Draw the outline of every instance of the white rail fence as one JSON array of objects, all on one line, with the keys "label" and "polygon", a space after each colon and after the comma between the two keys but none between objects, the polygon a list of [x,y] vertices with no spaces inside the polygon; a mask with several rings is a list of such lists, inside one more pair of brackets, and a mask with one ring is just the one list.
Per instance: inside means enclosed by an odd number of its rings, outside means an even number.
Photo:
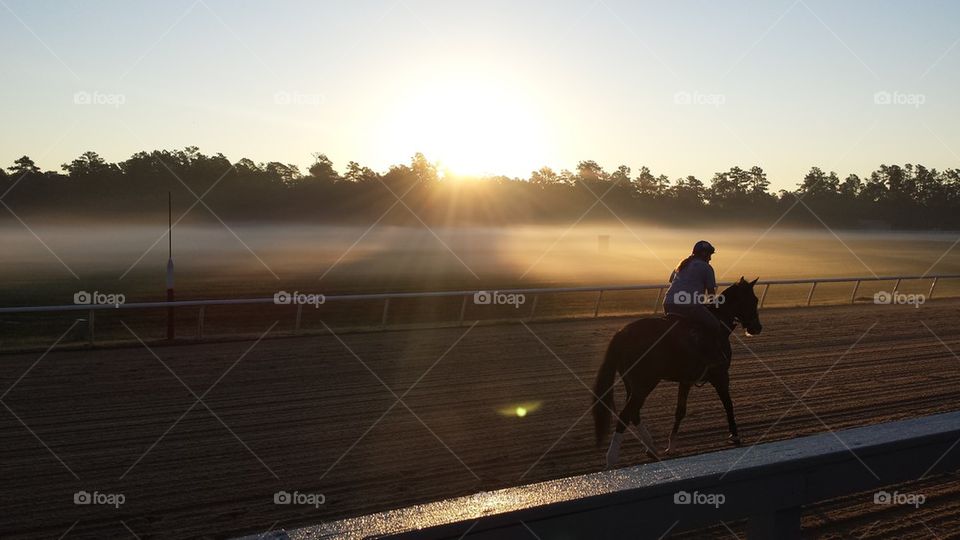
[{"label": "white rail fence", "polygon": [[[204,338],[205,308],[213,306],[276,304],[275,297],[238,299],[165,301],[156,302],[125,303],[117,305],[63,305],[0,307],[0,314],[87,312],[87,341],[92,344],[95,340],[95,313],[100,310],[165,309],[170,313],[177,308],[198,307],[196,339]],[[895,295],[905,281],[930,281],[925,298],[931,299],[939,281],[960,278],[960,274],[941,275],[915,275],[817,278],[758,281],[760,288],[759,304],[762,308],[772,286],[810,285],[803,306],[810,306],[819,284],[851,283],[852,287],[849,302],[854,304],[862,284],[866,282],[894,282],[889,294]],[[599,317],[605,293],[656,290],[656,299],[647,311],[639,309],[631,313],[618,312],[616,316],[659,312],[664,293],[669,287],[668,283],[653,284],[568,287],[505,289],[494,291],[499,294],[532,296],[531,308],[511,319],[532,320],[536,318],[538,300],[543,296],[567,293],[597,293],[593,304],[592,317]],[[337,303],[363,301],[383,301],[377,329],[392,327],[388,323],[392,300],[462,297],[458,319],[446,323],[464,324],[467,307],[481,290],[460,291],[406,292],[371,294],[349,294],[325,296],[324,303]],[[289,306],[295,310],[294,334],[300,334],[304,303]],[[722,282],[720,286],[730,286],[733,282]]]}]

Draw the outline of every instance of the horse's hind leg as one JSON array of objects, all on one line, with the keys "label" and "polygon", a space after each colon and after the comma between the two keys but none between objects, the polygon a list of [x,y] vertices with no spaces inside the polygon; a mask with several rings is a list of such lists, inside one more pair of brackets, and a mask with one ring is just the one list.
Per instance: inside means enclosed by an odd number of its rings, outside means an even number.
[{"label": "horse's hind leg", "polygon": [[628,398],[626,403],[617,417],[617,425],[606,454],[606,465],[607,469],[613,468],[619,460],[619,452],[627,425],[627,422],[631,421],[639,410],[635,393]]},{"label": "horse's hind leg", "polygon": [[656,386],[659,381],[654,381],[637,390],[638,405],[633,420],[639,431],[641,439],[646,448],[647,455],[656,460],[660,460],[655,448],[655,443],[650,433],[641,419],[640,412],[647,397]]},{"label": "horse's hind leg", "polygon": [[669,453],[678,449],[677,436],[681,422],[685,416],[688,397],[691,386],[689,383],[682,382],[679,384],[675,417],[675,421],[670,435],[665,453]]},{"label": "horse's hind leg", "polygon": [[618,416],[616,429],[606,456],[607,469],[615,466],[619,459],[619,451],[628,423],[633,422],[638,426],[641,440],[646,447],[648,455],[656,459],[659,459],[654,449],[654,441],[640,418],[639,413],[646,398],[656,385],[656,380],[652,384],[648,383],[637,389],[636,387]]}]

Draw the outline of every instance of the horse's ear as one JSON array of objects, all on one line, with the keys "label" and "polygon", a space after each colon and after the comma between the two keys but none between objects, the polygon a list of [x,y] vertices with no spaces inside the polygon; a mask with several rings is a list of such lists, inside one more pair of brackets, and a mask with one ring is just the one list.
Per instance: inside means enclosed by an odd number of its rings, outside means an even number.
[{"label": "horse's ear", "polygon": [[753,286],[758,282],[759,278],[758,276],[756,279],[751,282],[750,283],[751,286]]},{"label": "horse's ear", "polygon": [[741,279],[740,277],[739,283],[747,283],[743,275],[742,277],[741,275]]}]

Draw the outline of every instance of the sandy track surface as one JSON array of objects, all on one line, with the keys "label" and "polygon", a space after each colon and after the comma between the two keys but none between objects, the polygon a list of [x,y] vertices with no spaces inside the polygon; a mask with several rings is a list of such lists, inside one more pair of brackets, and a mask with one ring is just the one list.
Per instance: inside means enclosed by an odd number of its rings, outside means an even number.
[{"label": "sandy track surface", "polygon": [[[588,391],[608,340],[628,319],[595,320],[308,337],[147,348],[143,346],[92,351],[64,351],[1,356],[0,469],[1,537],[220,537],[316,523],[445,497],[600,470],[604,453],[593,445]],[[734,343],[732,391],[744,443],[750,444],[959,409],[960,360],[949,349],[960,352],[960,302],[942,301],[921,306],[848,306],[764,311],[765,334]],[[804,536],[847,538],[945,538],[960,534],[960,478],[940,476],[899,488],[927,495],[921,508],[874,505],[872,493],[853,496],[805,509]],[[726,448],[724,411],[708,386],[692,391],[678,456]],[[672,421],[677,384],[664,383],[649,397],[643,414],[658,444],[663,446]],[[318,507],[274,504],[274,492],[323,493],[326,502]],[[121,507],[73,504],[75,492],[124,495]],[[624,466],[645,461],[639,441],[627,438],[622,457]],[[719,537],[742,536],[742,524],[730,523],[699,533]],[[528,411],[522,418],[514,412],[519,405]]]}]

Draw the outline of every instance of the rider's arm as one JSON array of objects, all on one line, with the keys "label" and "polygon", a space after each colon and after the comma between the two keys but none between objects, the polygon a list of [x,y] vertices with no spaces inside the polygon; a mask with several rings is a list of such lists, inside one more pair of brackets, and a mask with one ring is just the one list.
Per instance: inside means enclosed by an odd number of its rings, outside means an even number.
[{"label": "rider's arm", "polygon": [[706,265],[705,288],[707,293],[711,298],[715,298],[717,287],[715,273],[712,267],[708,264]]}]

